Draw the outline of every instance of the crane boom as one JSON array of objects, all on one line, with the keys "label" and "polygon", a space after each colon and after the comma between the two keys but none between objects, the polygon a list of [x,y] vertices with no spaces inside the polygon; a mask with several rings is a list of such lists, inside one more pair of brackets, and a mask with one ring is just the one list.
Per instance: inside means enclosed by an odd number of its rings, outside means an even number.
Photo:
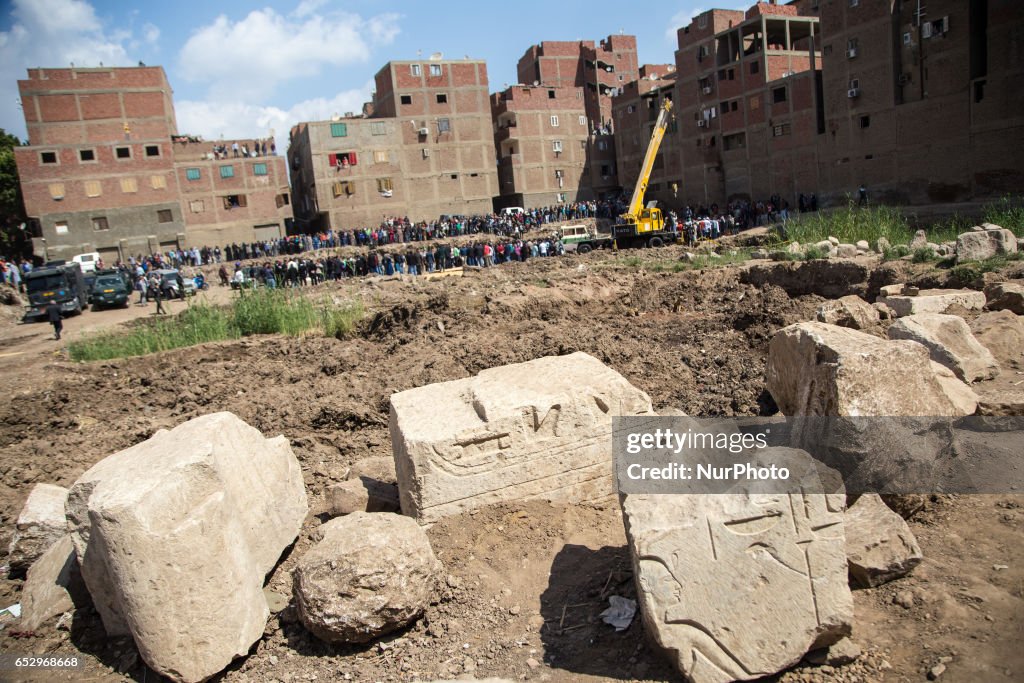
[{"label": "crane boom", "polygon": [[634,223],[643,207],[643,202],[655,160],[668,125],[672,106],[672,100],[665,99],[652,132],[651,138],[630,203],[627,210],[623,217]]}]

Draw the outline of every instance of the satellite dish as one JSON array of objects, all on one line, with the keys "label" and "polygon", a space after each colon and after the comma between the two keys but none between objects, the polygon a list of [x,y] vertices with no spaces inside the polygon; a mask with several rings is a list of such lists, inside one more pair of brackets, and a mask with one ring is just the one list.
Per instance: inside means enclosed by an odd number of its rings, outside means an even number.
[{"label": "satellite dish", "polygon": [[534,82],[533,80],[533,86],[535,86],[535,87],[540,85],[540,81],[539,80],[535,80]]}]

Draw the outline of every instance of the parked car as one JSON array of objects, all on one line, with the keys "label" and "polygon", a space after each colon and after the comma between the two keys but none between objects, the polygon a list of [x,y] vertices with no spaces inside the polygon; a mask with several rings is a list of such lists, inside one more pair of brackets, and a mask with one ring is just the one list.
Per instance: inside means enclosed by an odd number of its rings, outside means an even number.
[{"label": "parked car", "polygon": [[128,306],[131,290],[127,287],[123,278],[117,274],[104,274],[96,277],[91,294],[92,305],[95,310],[105,307],[119,306],[124,307]]},{"label": "parked car", "polygon": [[160,280],[160,286],[166,298],[179,298],[178,283],[179,276],[184,287],[184,292],[185,296],[190,296],[196,294],[196,288],[193,279],[181,276],[178,270],[174,269],[160,269],[155,271]]}]

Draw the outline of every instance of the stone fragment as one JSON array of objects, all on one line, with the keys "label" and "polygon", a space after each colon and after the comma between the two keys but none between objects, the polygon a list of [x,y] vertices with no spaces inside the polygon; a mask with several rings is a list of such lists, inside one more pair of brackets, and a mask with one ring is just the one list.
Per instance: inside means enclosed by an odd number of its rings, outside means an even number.
[{"label": "stone fragment", "polygon": [[832,255],[832,253],[835,248],[833,244],[830,240],[823,240],[818,242],[813,245],[815,249],[822,253],[823,257],[827,258]]},{"label": "stone fragment", "polygon": [[888,320],[895,317],[892,309],[883,303],[877,302],[871,304],[873,308],[877,313],[881,321],[882,320]]},{"label": "stone fragment", "polygon": [[850,576],[855,585],[866,588],[877,586],[907,574],[923,560],[919,545],[905,520],[898,514],[889,508],[877,494],[868,493],[862,495],[847,509],[845,519],[846,547]]},{"label": "stone fragment", "polygon": [[[751,492],[709,495],[622,495],[621,499],[643,623],[648,634],[670,655],[683,676],[694,683],[717,683],[769,676],[798,662],[809,650],[828,646],[850,633],[853,614],[852,597],[848,586],[843,527],[844,494],[782,494]],[[812,460],[802,450],[775,448],[764,454],[771,462],[784,463]]]},{"label": "stone fragment", "polygon": [[613,415],[652,414],[651,399],[616,372],[584,352],[484,370],[475,377],[425,386],[394,394],[391,398],[390,425],[403,513],[426,525],[444,516],[496,502],[534,498],[575,502],[601,498],[612,494],[611,424]]},{"label": "stone fragment", "polygon": [[934,361],[930,362],[933,374],[942,392],[955,408],[955,415],[973,415],[977,409],[978,398],[974,391],[954,374],[949,368]]},{"label": "stone fragment", "polygon": [[102,460],[81,476],[69,492],[67,514],[83,577],[109,636],[131,634],[144,661],[157,672],[175,681],[202,681],[220,671],[262,636],[269,613],[262,589],[265,576],[274,567],[284,549],[295,540],[308,509],[301,468],[284,436],[268,439],[234,415],[222,412],[196,418]]},{"label": "stone fragment", "polygon": [[926,247],[928,243],[927,234],[925,230],[918,229],[909,245],[911,251]]},{"label": "stone fragment", "polygon": [[761,260],[769,258],[769,251],[762,249],[756,249],[751,252],[751,259],[756,259]]},{"label": "stone fragment", "polygon": [[1001,311],[984,313],[978,316],[970,325],[972,332],[977,340],[992,353],[1000,365],[1018,370],[1024,369],[1024,321],[1016,315],[1006,309]]},{"label": "stone fragment", "polygon": [[898,296],[903,294],[903,290],[906,285],[902,283],[886,285],[880,288],[880,297]]},{"label": "stone fragment", "polygon": [[299,618],[309,631],[325,642],[364,643],[403,627],[419,617],[436,594],[443,566],[435,557],[425,532],[412,518],[397,515],[356,512],[348,516],[330,520],[319,528],[322,539],[300,559],[293,573],[293,586]]},{"label": "stone fragment", "polygon": [[890,295],[878,297],[878,301],[887,305],[894,311],[897,317],[902,317],[922,313],[946,313],[952,306],[959,306],[968,310],[982,310],[986,302],[984,293],[971,290],[921,290],[917,296]]},{"label": "stone fragment", "polygon": [[915,341],[925,346],[933,360],[949,368],[959,378],[967,382],[994,378],[999,372],[998,363],[989,350],[976,340],[964,318],[952,315],[922,313],[900,318],[888,328],[887,333],[890,339],[905,339]]},{"label": "stone fragment", "polygon": [[31,564],[67,533],[67,522],[65,516],[65,506],[68,490],[59,486],[48,484],[37,484],[31,491],[15,523],[14,533],[9,548],[8,562],[12,574],[20,576],[26,572]]},{"label": "stone fragment", "polygon": [[831,244],[835,246],[839,246],[840,242],[838,238],[834,236],[829,236],[827,241]]},{"label": "stone fragment", "polygon": [[851,258],[857,256],[857,248],[854,244],[842,243],[836,246],[837,256],[841,258]]},{"label": "stone fragment", "polygon": [[867,252],[871,250],[869,242],[865,240],[858,240],[855,245],[858,250]]},{"label": "stone fragment", "polygon": [[799,242],[793,240],[787,247],[786,251],[791,254],[798,254],[802,252],[802,248]]},{"label": "stone fragment", "polygon": [[784,415],[893,416],[907,415],[952,416],[964,414],[954,406],[937,380],[926,349],[918,343],[906,341],[888,341],[857,331],[817,322],[793,324],[777,332],[770,343],[766,375],[767,387]]},{"label": "stone fragment", "polygon": [[855,295],[848,295],[837,300],[824,302],[818,309],[816,315],[817,321],[855,329],[864,329],[879,323],[879,312],[864,300]]},{"label": "stone fragment", "polygon": [[29,569],[21,594],[22,613],[20,631],[35,631],[48,619],[72,610],[77,606],[85,606],[88,602],[88,594],[82,579],[73,544],[69,535],[65,534],[44,553]]},{"label": "stone fragment", "polygon": [[888,239],[884,237],[880,237],[876,242],[876,249],[877,253],[882,254],[887,250],[891,248],[891,244]]},{"label": "stone fragment", "polygon": [[384,482],[368,477],[353,478],[327,487],[326,492],[328,512],[331,516],[347,515],[356,512],[397,512],[400,508],[398,488],[396,484]]},{"label": "stone fragment", "polygon": [[988,301],[987,306],[991,311],[1008,310],[1018,315],[1024,315],[1024,283],[1019,282],[1001,282],[986,287],[985,294]]},{"label": "stone fragment", "polygon": [[978,403],[977,414],[984,416],[995,416],[999,417],[1016,416],[1024,416],[1024,391],[1016,391],[993,389],[986,389],[978,392]]},{"label": "stone fragment", "polygon": [[993,226],[993,228],[980,231],[974,231],[961,234],[957,239],[957,262],[984,260],[1002,254],[1011,254],[1017,252],[1017,239],[1012,231]]},{"label": "stone fragment", "polygon": [[892,510],[904,519],[909,520],[918,512],[925,508],[928,500],[927,496],[923,494],[911,494],[886,494],[881,496],[884,503]]},{"label": "stone fragment", "polygon": [[843,638],[826,649],[820,649],[812,652],[805,658],[809,663],[820,666],[827,665],[835,667],[848,665],[860,657],[862,653],[860,647],[849,638]]},{"label": "stone fragment", "polygon": [[394,457],[378,456],[359,460],[352,465],[346,477],[350,480],[366,477],[385,483],[397,484],[397,478]]}]

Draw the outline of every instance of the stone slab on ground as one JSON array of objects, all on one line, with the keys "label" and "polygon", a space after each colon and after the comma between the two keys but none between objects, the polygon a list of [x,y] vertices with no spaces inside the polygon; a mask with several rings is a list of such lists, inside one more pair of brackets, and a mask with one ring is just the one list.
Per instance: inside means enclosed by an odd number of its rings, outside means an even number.
[{"label": "stone slab on ground", "polygon": [[888,328],[887,333],[890,339],[905,339],[918,342],[928,348],[931,359],[951,369],[957,377],[967,382],[994,378],[999,372],[999,366],[992,353],[975,338],[966,322],[958,316],[941,314],[917,314],[900,318]]},{"label": "stone slab on ground", "polygon": [[68,534],[66,534],[53,545],[30,567],[21,593],[22,615],[19,628],[24,631],[35,631],[48,619],[88,603],[88,593],[82,580],[73,542]]},{"label": "stone slab on ground", "polygon": [[855,329],[865,329],[878,323],[880,319],[879,311],[866,301],[855,295],[849,295],[836,300],[823,303],[816,312],[817,321]]},{"label": "stone slab on ground", "polygon": [[1019,370],[1024,368],[1024,320],[1008,310],[983,313],[973,320],[970,325],[972,332],[977,340],[988,349],[1002,366]]},{"label": "stone slab on ground", "polygon": [[937,379],[926,348],[915,342],[899,340],[889,341],[861,332],[823,323],[809,322],[791,325],[778,331],[770,342],[766,379],[767,387],[784,415],[861,416],[956,416],[965,414],[947,395],[948,390]]},{"label": "stone slab on ground", "polygon": [[895,512],[876,494],[868,493],[860,496],[846,511],[845,520],[846,545],[850,576],[854,583],[861,587],[874,587],[908,574],[923,558],[920,547],[905,520]]},{"label": "stone slab on ground", "polygon": [[953,307],[958,306],[968,310],[982,310],[987,302],[983,292],[968,290],[953,290],[933,289],[931,290],[922,290],[915,296],[894,295],[888,296],[880,296],[877,301],[883,303],[893,310],[897,318],[922,313],[945,313]]},{"label": "stone slab on ground", "polygon": [[993,311],[1002,310],[1008,310],[1018,315],[1024,315],[1024,282],[1018,281],[1009,281],[991,285],[985,288],[985,294],[988,301],[987,305],[988,309]]},{"label": "stone slab on ground", "polygon": [[269,439],[231,413],[217,413],[196,418],[100,461],[80,477],[69,493],[67,510],[82,574],[109,637],[130,633],[144,661],[158,673],[176,681],[202,681],[225,668],[235,657],[243,656],[263,634],[269,612],[262,588],[266,574],[274,567],[284,549],[294,541],[308,510],[301,468],[285,436]]},{"label": "stone slab on ground", "polygon": [[425,525],[447,515],[501,501],[536,498],[573,502],[597,499],[613,494],[612,480],[611,431],[613,415],[652,414],[650,398],[615,371],[584,352],[484,370],[475,377],[425,386],[394,394],[391,398],[390,428],[403,512]]},{"label": "stone slab on ground", "polygon": [[[621,499],[643,623],[648,634],[671,655],[680,672],[694,683],[718,683],[769,676],[798,662],[809,650],[828,646],[850,633],[854,606],[848,583],[843,516],[845,494],[799,494],[737,493],[710,495],[623,495]],[[785,463],[792,459],[811,460],[804,451],[775,448],[764,454],[773,462]]]},{"label": "stone slab on ground", "polygon": [[309,631],[325,642],[364,643],[406,626],[420,616],[434,597],[443,568],[435,556],[425,532],[413,519],[399,515],[356,512],[348,516],[330,520],[318,528],[319,541],[299,561],[293,573],[293,587],[299,618]]},{"label": "stone slab on ground", "polygon": [[15,523],[14,533],[8,551],[8,562],[12,573],[18,575],[25,574],[31,564],[67,533],[67,522],[65,516],[65,506],[68,490],[62,487],[43,483],[33,487]]}]

